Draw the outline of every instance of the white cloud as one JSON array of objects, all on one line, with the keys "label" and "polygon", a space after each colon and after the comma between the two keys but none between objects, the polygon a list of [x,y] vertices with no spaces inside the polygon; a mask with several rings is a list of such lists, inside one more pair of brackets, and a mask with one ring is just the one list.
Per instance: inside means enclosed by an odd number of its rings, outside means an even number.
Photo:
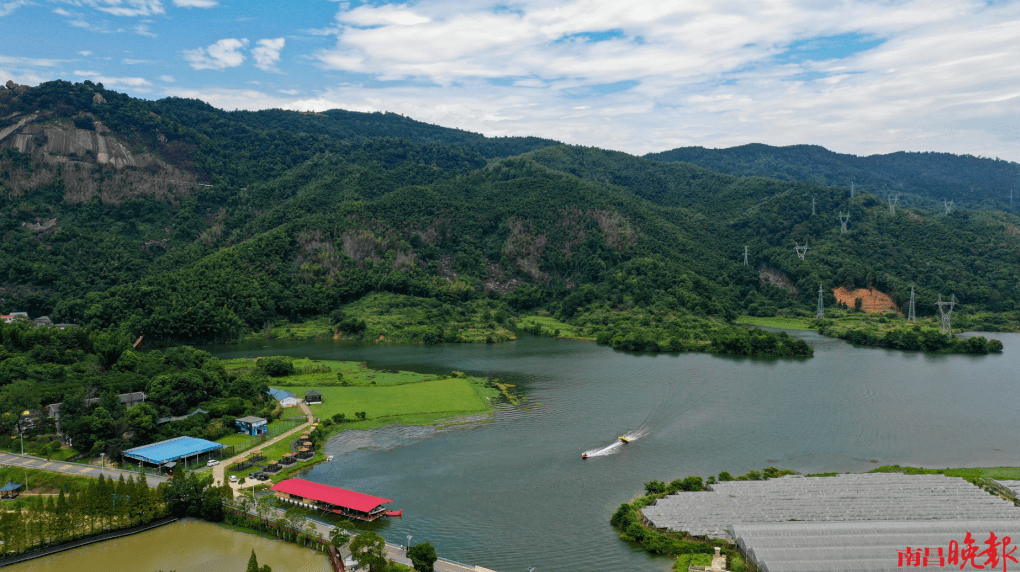
[{"label": "white cloud", "polygon": [[126,17],[149,16],[163,14],[164,10],[160,0],[56,0],[68,4],[81,7],[89,7],[112,15]]},{"label": "white cloud", "polygon": [[177,7],[194,8],[210,8],[218,5],[218,0],[172,0]]},{"label": "white cloud", "polygon": [[[1020,69],[1015,48],[1020,42],[1020,4],[947,0],[853,0],[813,4],[792,0],[722,3],[713,0],[621,2],[610,0],[521,0],[512,11],[493,11],[491,2],[438,0],[400,5],[342,7],[335,18],[337,46],[315,54],[323,68],[365,74],[380,80],[412,79],[419,85],[439,84],[444,88],[406,87],[343,88],[343,97],[323,95],[321,101],[369,102],[426,121],[494,134],[537,135],[640,153],[685,145],[725,146],[760,141],[774,144],[817,143],[845,152],[874,153],[901,149],[942,150],[1020,159],[1016,138],[1020,122],[1015,115]],[[829,36],[861,47],[833,51],[797,52],[794,46]],[[933,128],[953,121],[970,129]]]},{"label": "white cloud", "polygon": [[78,54],[84,57],[87,57],[93,54],[93,52],[86,50],[82,50],[84,51],[79,51]]},{"label": "white cloud", "polygon": [[287,95],[296,95],[300,93],[298,90],[292,89],[282,89],[277,92]]},{"label": "white cloud", "polygon": [[176,81],[173,75],[162,75],[157,78],[163,82],[172,83]]},{"label": "white cloud", "polygon": [[252,57],[255,59],[257,67],[265,71],[280,71],[276,68],[276,64],[280,59],[280,52],[283,48],[285,43],[285,38],[281,38],[272,39],[264,39],[258,40],[257,45],[252,51]]},{"label": "white cloud", "polygon": [[227,68],[240,66],[244,61],[245,57],[240,50],[246,47],[249,43],[247,39],[228,38],[220,40],[206,48],[200,48],[184,51],[185,58],[195,70],[210,69],[222,70]]},{"label": "white cloud", "polygon": [[13,0],[11,1],[6,1],[0,2],[0,17],[6,16],[14,12],[18,8],[30,4],[29,0]]},{"label": "white cloud", "polygon": [[151,82],[143,78],[131,77],[113,77],[105,76],[93,71],[83,71],[77,70],[73,72],[76,76],[102,83],[107,87],[126,87],[137,88],[151,86]]}]

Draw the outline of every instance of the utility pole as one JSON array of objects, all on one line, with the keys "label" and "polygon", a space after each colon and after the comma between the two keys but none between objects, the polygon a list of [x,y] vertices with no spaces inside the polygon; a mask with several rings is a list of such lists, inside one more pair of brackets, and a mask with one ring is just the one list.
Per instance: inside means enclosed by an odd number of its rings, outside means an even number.
[{"label": "utility pole", "polygon": [[[955,305],[955,295],[951,295],[951,300],[948,302],[943,302],[940,294],[937,302],[941,317],[940,329],[942,333],[952,335],[951,325],[950,321],[952,312]],[[948,306],[948,310],[944,309]]]},{"label": "utility pole", "polygon": [[950,200],[948,202],[945,198],[944,201],[944,205],[946,212],[947,215],[950,214],[952,209],[954,205],[954,201]]},{"label": "utility pole", "polygon": [[748,266],[748,246],[745,245],[744,247],[743,264],[744,266]]},{"label": "utility pole", "polygon": [[916,286],[912,285],[909,304],[907,323],[916,323],[915,300],[915,287]]},{"label": "utility pole", "polygon": [[818,302],[817,306],[816,319],[824,319],[823,289],[822,285],[819,285],[818,296]]},{"label": "utility pole", "polygon": [[898,202],[899,192],[894,196],[889,196],[888,201],[890,208],[891,215],[895,215],[895,206]]},{"label": "utility pole", "polygon": [[809,247],[806,240],[805,245],[801,246],[795,242],[795,250],[800,260],[804,260],[806,253],[809,249]]},{"label": "utility pole", "polygon": [[850,213],[848,212],[845,214],[840,210],[839,217],[841,224],[841,233],[847,233],[847,225],[849,218]]},{"label": "utility pole", "polygon": [[814,198],[812,198],[812,215],[815,215],[816,213],[816,199]]}]

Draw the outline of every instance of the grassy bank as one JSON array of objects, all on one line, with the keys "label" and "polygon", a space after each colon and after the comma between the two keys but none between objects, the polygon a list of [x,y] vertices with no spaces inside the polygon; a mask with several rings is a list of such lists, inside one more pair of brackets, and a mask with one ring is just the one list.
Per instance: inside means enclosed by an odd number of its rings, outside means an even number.
[{"label": "grassy bank", "polygon": [[517,324],[518,328],[532,334],[541,336],[592,341],[596,339],[594,334],[590,333],[585,328],[566,323],[545,315],[527,315],[518,319]]},{"label": "grassy bank", "polygon": [[892,473],[915,474],[940,474],[952,477],[960,477],[973,483],[982,478],[986,478],[998,480],[1020,480],[1020,467],[993,467],[933,469],[894,465],[889,465],[873,469],[868,473]]},{"label": "grassy bank", "polygon": [[374,341],[384,343],[432,344],[437,343],[490,343],[514,340],[512,314],[504,302],[485,298],[452,303],[432,299],[388,293],[373,293],[340,308],[328,316],[322,316],[299,322],[279,320],[259,331],[247,333],[241,340],[263,340],[272,339],[295,340],[332,339]]}]

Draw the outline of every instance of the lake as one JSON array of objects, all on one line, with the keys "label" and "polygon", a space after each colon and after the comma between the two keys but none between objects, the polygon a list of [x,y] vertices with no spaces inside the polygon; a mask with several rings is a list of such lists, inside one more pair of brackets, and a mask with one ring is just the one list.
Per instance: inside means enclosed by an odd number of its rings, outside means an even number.
[{"label": "lake", "polygon": [[[276,354],[315,358],[366,361],[370,366],[433,373],[461,372],[504,379],[528,397],[528,407],[497,412],[493,422],[445,432],[388,429],[340,434],[325,447],[337,460],[310,468],[303,478],[395,500],[389,506],[405,511],[376,530],[392,543],[431,541],[440,556],[505,572],[577,570],[668,570],[670,560],[651,556],[619,540],[607,520],[618,505],[643,490],[643,483],[653,479],[666,481],[692,474],[706,477],[725,470],[735,475],[772,465],[804,472],[865,471],[882,463],[947,467],[1018,465],[1012,446],[1020,435],[1017,380],[1020,334],[995,334],[1006,346],[1004,354],[987,356],[945,356],[861,348],[811,332],[790,332],[816,347],[813,359],[767,360],[699,354],[633,354],[586,342],[523,336],[515,342],[490,345],[397,346],[326,341],[298,342],[277,341],[204,348],[223,358]],[[605,448],[625,433],[642,435],[628,445],[615,446],[608,454],[581,460],[582,452]]]}]

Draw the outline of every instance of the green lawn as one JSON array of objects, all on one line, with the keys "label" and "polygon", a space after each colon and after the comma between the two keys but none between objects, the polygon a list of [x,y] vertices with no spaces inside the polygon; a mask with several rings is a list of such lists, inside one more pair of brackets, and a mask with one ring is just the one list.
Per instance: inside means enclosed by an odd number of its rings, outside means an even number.
[{"label": "green lawn", "polygon": [[296,387],[290,390],[301,395],[309,389],[316,389],[322,392],[323,404],[309,406],[320,418],[330,418],[337,413],[344,413],[348,419],[355,419],[355,412],[365,411],[369,419],[398,416],[439,414],[444,416],[488,410],[487,401],[480,396],[468,378],[451,378],[398,385],[384,385],[364,387]]}]

